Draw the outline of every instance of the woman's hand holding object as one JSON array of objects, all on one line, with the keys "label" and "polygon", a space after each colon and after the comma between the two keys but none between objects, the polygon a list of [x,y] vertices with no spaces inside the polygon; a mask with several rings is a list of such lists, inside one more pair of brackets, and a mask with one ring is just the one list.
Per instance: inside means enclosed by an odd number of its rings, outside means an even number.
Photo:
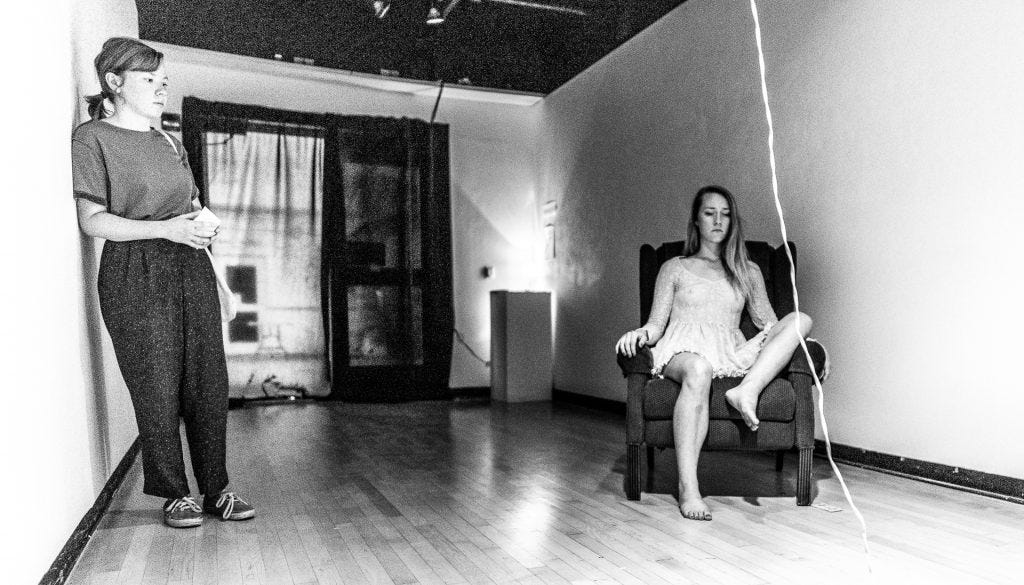
[{"label": "woman's hand holding object", "polygon": [[164,221],[164,239],[191,246],[196,249],[203,249],[210,245],[218,235],[219,230],[216,224],[193,220],[202,212],[194,211]]}]

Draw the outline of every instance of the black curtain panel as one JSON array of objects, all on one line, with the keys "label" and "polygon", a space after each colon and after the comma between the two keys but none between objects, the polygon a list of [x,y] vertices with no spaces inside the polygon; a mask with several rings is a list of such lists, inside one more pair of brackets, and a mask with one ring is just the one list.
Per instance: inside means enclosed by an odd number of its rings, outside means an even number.
[{"label": "black curtain panel", "polygon": [[312,129],[323,138],[320,287],[325,362],[333,398],[354,401],[393,401],[447,397],[453,325],[448,127],[419,120],[295,112],[256,106],[211,102],[187,96],[182,107],[182,132],[190,163],[206,202],[206,132],[232,135],[267,123]]}]

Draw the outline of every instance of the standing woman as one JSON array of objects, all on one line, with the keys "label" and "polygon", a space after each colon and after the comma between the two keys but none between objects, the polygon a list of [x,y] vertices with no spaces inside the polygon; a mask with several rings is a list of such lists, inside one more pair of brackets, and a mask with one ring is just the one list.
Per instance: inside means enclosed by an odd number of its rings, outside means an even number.
[{"label": "standing woman", "polygon": [[[723,187],[709,186],[700,189],[693,200],[684,255],[664,262],[658,274],[650,317],[644,327],[625,333],[616,344],[616,351],[632,358],[638,347],[652,346],[653,374],[670,378],[682,386],[673,411],[673,431],[679,474],[679,507],[685,518],[710,521],[711,514],[700,493],[697,478],[697,461],[708,430],[710,385],[714,377],[744,377],[738,386],[726,392],[726,402],[739,411],[750,429],[756,431],[760,422],[755,414],[759,394],[790,360],[799,342],[793,323],[798,320],[800,338],[808,336],[812,322],[808,315],[792,313],[778,320],[767,296],[763,277],[757,264],[748,259],[739,213],[733,195]],[[747,341],[739,327],[744,306],[761,332]]]},{"label": "standing woman", "polygon": [[[133,38],[108,38],[94,62],[102,93],[87,97],[91,120],[74,129],[72,140],[73,181],[80,228],[87,235],[104,239],[98,281],[101,314],[112,339],[117,360],[131,397],[140,434],[145,494],[166,498],[163,510],[165,523],[174,527],[199,526],[205,511],[230,521],[252,518],[256,511],[227,488],[226,455],[227,377],[218,294],[213,268],[204,249],[218,236],[214,225],[194,221],[201,206],[184,148],[176,139],[151,127],[166,107],[168,81],[161,53]],[[180,419],[184,419],[193,469],[203,501],[202,508],[189,492],[179,431]]]}]

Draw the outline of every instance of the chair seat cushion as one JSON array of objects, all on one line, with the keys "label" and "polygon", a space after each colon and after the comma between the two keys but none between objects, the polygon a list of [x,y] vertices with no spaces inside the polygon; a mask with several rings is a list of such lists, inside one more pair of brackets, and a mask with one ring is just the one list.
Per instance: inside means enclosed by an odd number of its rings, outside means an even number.
[{"label": "chair seat cushion", "polygon": [[[709,421],[708,433],[702,448],[706,450],[767,450],[790,449],[795,445],[795,424],[783,422],[762,421],[758,432],[751,432],[741,420],[730,420],[714,419]],[[646,422],[644,441],[648,447],[675,447],[671,420],[651,420]]]},{"label": "chair seat cushion", "polygon": [[[793,421],[795,414],[795,393],[792,385],[787,379],[777,378],[770,383],[760,395],[757,410],[758,418],[763,421],[788,422]],[[643,414],[645,420],[671,420],[675,403],[680,389],[679,385],[667,378],[654,378],[648,382],[643,394]],[[708,417],[712,420],[727,419],[742,419],[740,413],[728,405],[725,399],[725,391],[734,387],[740,382],[741,378],[716,378],[712,383]]]}]

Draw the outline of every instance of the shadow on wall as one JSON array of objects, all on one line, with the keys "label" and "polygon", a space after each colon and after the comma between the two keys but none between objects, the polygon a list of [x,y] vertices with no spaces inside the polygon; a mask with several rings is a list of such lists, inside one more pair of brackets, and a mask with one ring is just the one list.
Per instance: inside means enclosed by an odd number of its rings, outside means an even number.
[{"label": "shadow on wall", "polygon": [[[664,130],[644,127],[644,120],[634,111],[619,111],[621,101],[598,88],[595,96],[580,103],[560,103],[557,96],[545,105],[544,124],[550,129],[542,181],[548,193],[557,194],[558,208],[555,272],[556,322],[554,346],[555,386],[560,389],[616,400],[625,399],[612,349],[619,334],[639,325],[637,285],[639,247],[643,242],[660,241],[686,218],[680,217],[684,206],[660,208],[652,207],[678,190],[679,173],[670,173],[668,178],[657,175],[657,167],[670,166],[677,153],[665,152],[649,144],[651,135]],[[636,119],[628,123],[607,123],[625,117]]]},{"label": "shadow on wall", "polygon": [[[488,213],[475,201],[487,198],[481,195],[468,193],[461,185],[453,185],[452,193],[453,253],[453,268],[456,326],[469,346],[484,360],[490,360],[490,291],[503,289],[520,290],[531,288],[548,289],[543,252],[543,232],[538,229],[536,201],[525,201],[520,206],[505,206],[506,214],[502,218]],[[490,382],[489,369],[453,338],[453,355],[449,384],[452,388],[488,386]],[[485,279],[481,272],[484,266],[494,267],[493,276]],[[521,234],[520,241],[509,239]]]},{"label": "shadow on wall", "polygon": [[[608,248],[615,238],[597,237],[586,243],[578,240],[590,234],[606,234],[622,233],[629,223],[623,218],[641,213],[635,206],[642,193],[619,189],[622,174],[635,171],[623,168],[624,158],[616,154],[625,144],[617,144],[623,137],[604,132],[604,126],[593,121],[608,119],[620,114],[618,105],[599,97],[582,104],[576,104],[571,116],[559,115],[556,106],[545,106],[544,121],[552,130],[548,135],[546,165],[543,171],[543,183],[547,193],[556,194],[558,209],[556,274],[552,276],[552,286],[558,293],[559,305],[565,299],[594,294],[593,285],[600,280],[608,257],[623,256],[623,250]],[[644,189],[648,185],[643,181],[635,181],[633,189]],[[585,207],[596,206],[599,212],[591,213]],[[597,220],[603,225],[593,225]]]},{"label": "shadow on wall", "polygon": [[113,466],[111,460],[110,419],[104,361],[103,325],[96,288],[95,275],[99,272],[96,251],[98,239],[80,233],[82,268],[81,275],[83,283],[81,299],[83,320],[83,352],[87,357],[83,361],[83,376],[92,395],[87,398],[87,404],[92,405],[87,417],[87,424],[90,456],[93,462],[91,467],[93,484],[93,490],[98,493],[105,484]]}]

